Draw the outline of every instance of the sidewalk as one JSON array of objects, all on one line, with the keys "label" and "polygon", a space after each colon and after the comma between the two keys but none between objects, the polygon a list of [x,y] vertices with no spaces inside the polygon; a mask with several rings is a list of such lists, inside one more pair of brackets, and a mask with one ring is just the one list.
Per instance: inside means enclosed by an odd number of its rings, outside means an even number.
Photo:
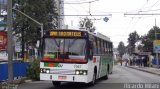
[{"label": "sidewalk", "polygon": [[[24,77],[17,79],[13,80],[12,85],[11,85],[13,89],[17,89],[18,85],[24,83],[29,82],[33,81],[32,80],[25,77]],[[8,87],[7,82],[7,81],[0,81],[0,89],[7,89],[7,85]]]},{"label": "sidewalk", "polygon": [[150,73],[155,74],[160,76],[160,69],[151,67],[144,67],[132,66],[127,66],[130,68],[136,69],[142,71]]}]

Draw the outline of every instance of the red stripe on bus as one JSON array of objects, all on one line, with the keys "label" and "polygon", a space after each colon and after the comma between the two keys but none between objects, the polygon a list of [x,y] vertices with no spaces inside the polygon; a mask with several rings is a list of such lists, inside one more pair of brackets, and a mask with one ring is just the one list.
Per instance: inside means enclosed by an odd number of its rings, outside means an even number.
[{"label": "red stripe on bus", "polygon": [[93,63],[96,63],[96,57],[93,57]]},{"label": "red stripe on bus", "polygon": [[54,58],[55,59],[48,58],[44,58],[46,59],[42,58],[44,59],[40,61],[44,61],[48,62],[46,61],[50,62],[54,61],[52,62],[77,62],[84,63],[88,61],[84,59],[66,59],[62,60],[64,59]]},{"label": "red stripe on bus", "polygon": [[86,62],[88,61],[84,59],[64,59],[64,62],[83,62],[81,63]]}]

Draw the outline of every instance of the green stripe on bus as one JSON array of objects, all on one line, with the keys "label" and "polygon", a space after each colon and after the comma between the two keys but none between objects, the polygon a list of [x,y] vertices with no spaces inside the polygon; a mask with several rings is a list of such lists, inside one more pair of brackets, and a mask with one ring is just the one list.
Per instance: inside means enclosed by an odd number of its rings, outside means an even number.
[{"label": "green stripe on bus", "polygon": [[44,65],[46,67],[48,67],[48,63],[45,62]]},{"label": "green stripe on bus", "polygon": [[44,62],[44,67],[49,67],[49,65],[54,65],[51,67],[58,67],[58,64],[60,63],[54,63]]}]

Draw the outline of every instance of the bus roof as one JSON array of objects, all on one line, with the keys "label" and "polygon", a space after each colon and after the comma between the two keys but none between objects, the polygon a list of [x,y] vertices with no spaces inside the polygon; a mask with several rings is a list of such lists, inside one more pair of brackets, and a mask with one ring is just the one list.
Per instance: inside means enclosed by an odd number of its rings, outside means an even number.
[{"label": "bus roof", "polygon": [[97,37],[106,41],[107,41],[111,42],[110,38],[106,36],[101,33],[97,32],[98,33],[90,33],[89,31],[89,34],[91,34]]}]

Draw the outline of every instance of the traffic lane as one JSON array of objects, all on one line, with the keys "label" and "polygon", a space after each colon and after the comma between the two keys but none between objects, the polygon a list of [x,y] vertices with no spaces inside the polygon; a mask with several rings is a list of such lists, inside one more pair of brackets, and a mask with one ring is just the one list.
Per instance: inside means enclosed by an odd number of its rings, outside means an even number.
[{"label": "traffic lane", "polygon": [[[52,83],[48,83],[44,82],[45,83],[26,83],[19,86],[18,89],[91,89],[87,87],[89,86],[85,86],[87,85],[83,83],[63,83],[61,86],[57,87],[53,86]],[[93,87],[92,89],[94,89]]]},{"label": "traffic lane", "polygon": [[20,84],[18,87],[18,89],[50,89],[48,88],[52,87],[54,86],[50,83],[23,83],[25,84]]},{"label": "traffic lane", "polygon": [[[135,82],[149,83],[160,83],[160,76],[153,74],[142,71],[141,71],[134,69],[126,67],[122,67],[124,71],[125,70],[128,71],[128,74],[129,72],[132,79],[136,78],[137,81]],[[132,81],[131,80],[131,82],[132,82]]]},{"label": "traffic lane", "polygon": [[124,89],[124,84],[122,83],[100,83],[100,81],[105,81],[103,80],[98,80],[96,84],[94,86],[90,86],[86,84],[82,83],[63,83],[61,86],[57,87],[53,86],[51,82],[45,81],[41,81],[39,82],[35,81],[37,82],[25,83],[18,86],[18,89]]},{"label": "traffic lane", "polygon": [[90,86],[86,84],[82,83],[68,83],[64,84],[62,86],[56,87],[52,86],[52,87],[46,89],[124,89],[124,84],[122,83],[106,83],[108,84],[104,83],[98,83],[93,86]]},{"label": "traffic lane", "polygon": [[76,88],[81,89],[89,89],[86,87],[93,87],[91,86],[86,85],[88,84],[82,83],[65,83],[65,82],[60,85],[62,86],[56,87],[54,86],[51,81],[33,81],[35,82],[24,83],[19,85],[18,88],[19,89],[78,89]]},{"label": "traffic lane", "polygon": [[[98,83],[93,86],[87,86],[87,84],[81,83],[64,83],[59,87],[54,87],[51,82],[52,81],[38,81],[27,83],[22,84],[17,88],[20,89],[124,89],[125,84],[128,83],[137,83],[135,84],[140,83],[160,83],[159,80],[160,82],[160,76],[159,76],[152,74],[137,70],[126,67],[116,66],[114,66],[113,73],[114,74],[109,75],[109,79],[107,80],[103,80],[101,79],[96,82]],[[141,89],[143,89],[142,87]]]},{"label": "traffic lane", "polygon": [[108,77],[110,78],[106,81],[102,81],[101,83],[160,83],[160,76],[152,74],[145,72],[130,68],[122,66],[114,66],[113,74]]}]

